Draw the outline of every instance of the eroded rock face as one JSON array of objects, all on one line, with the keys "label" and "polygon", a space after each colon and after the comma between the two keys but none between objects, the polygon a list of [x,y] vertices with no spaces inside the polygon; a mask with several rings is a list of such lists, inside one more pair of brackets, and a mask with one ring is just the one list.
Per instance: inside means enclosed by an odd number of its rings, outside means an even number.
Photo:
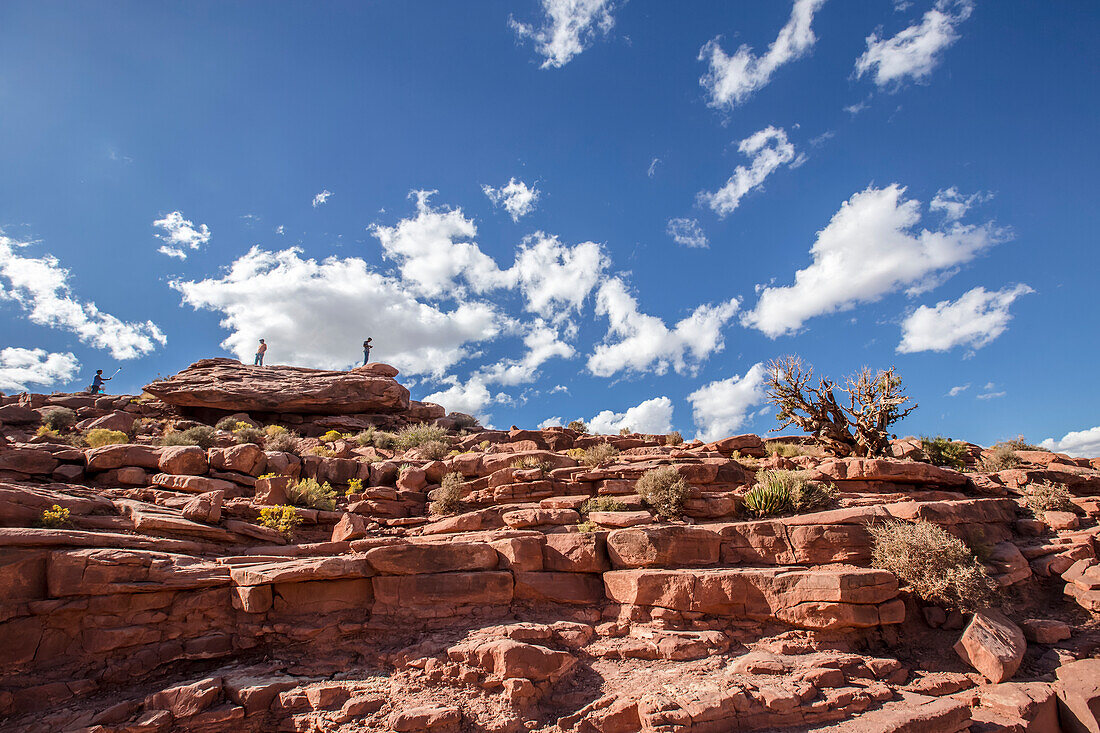
[{"label": "eroded rock face", "polygon": [[371,364],[345,372],[329,371],[286,366],[249,367],[231,358],[202,359],[174,376],[146,385],[145,390],[168,404],[184,407],[207,408],[230,411],[294,413],[326,415],[397,412],[409,409],[409,391],[393,379],[398,371],[384,364]]}]

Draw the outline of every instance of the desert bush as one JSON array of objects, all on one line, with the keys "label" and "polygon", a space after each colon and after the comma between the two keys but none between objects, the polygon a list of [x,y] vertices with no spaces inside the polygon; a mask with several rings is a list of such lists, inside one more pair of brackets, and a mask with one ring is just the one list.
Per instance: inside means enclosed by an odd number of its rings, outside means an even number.
[{"label": "desert bush", "polygon": [[[768,398],[778,409],[776,417],[780,424],[776,431],[794,425],[812,435],[830,452],[839,456],[883,456],[889,447],[889,428],[912,412],[918,405],[902,408],[907,401],[901,380],[892,368],[876,372],[866,368],[847,378],[843,386],[823,377],[813,386],[813,367],[805,366],[797,356],[787,356],[770,362],[767,367],[766,385]],[[838,399],[837,392],[845,396]]]},{"label": "desert bush", "polygon": [[[295,432],[283,428],[279,431],[272,433],[269,429],[264,431],[267,435],[264,444],[265,449],[270,451],[293,452],[297,449],[297,442],[300,436]],[[268,426],[271,427],[282,427],[280,426]]]},{"label": "desert bush", "polygon": [[811,451],[801,444],[795,443],[776,442],[769,446],[771,454],[776,456],[789,457],[812,455]]},{"label": "desert bush", "polygon": [[600,527],[594,521],[586,520],[575,525],[580,533],[593,533],[599,531]]},{"label": "desert bush", "polygon": [[542,477],[546,477],[551,470],[551,466],[549,462],[541,460],[536,456],[529,455],[513,461],[512,466],[513,469],[521,470],[538,469]]},{"label": "desert bush", "polygon": [[591,512],[608,512],[623,511],[627,508],[624,503],[610,496],[600,496],[588,499],[582,505],[579,510],[582,515],[586,516]]},{"label": "desert bush", "polygon": [[765,470],[757,473],[757,482],[743,498],[746,509],[758,516],[771,516],[791,512],[806,512],[821,508],[835,502],[836,490],[834,486],[815,481],[808,480],[803,472],[784,470]]},{"label": "desert bush", "polygon": [[948,467],[960,470],[965,468],[965,458],[968,449],[964,443],[953,441],[938,434],[933,439],[922,435],[921,440],[922,449],[929,462],[934,465]]},{"label": "desert bush", "polygon": [[582,463],[589,467],[597,467],[612,462],[619,454],[619,450],[608,443],[600,443],[581,450],[579,458]]},{"label": "desert bush", "polygon": [[98,428],[87,431],[83,437],[89,447],[94,448],[115,444],[124,444],[129,442],[129,438],[127,434],[121,431]]},{"label": "desert bush", "polygon": [[63,407],[52,407],[42,411],[42,424],[49,429],[56,431],[63,431],[71,428],[77,423],[77,417],[75,413],[72,409]]},{"label": "desert bush", "polygon": [[50,428],[46,425],[40,425],[36,431],[35,436],[41,438],[45,438],[53,440],[61,440],[62,438],[61,434],[55,429]]},{"label": "desert bush", "polygon": [[678,431],[673,431],[665,435],[664,444],[670,446],[675,446],[683,444],[684,440],[681,433]]},{"label": "desert bush", "polygon": [[628,427],[622,427],[624,428],[620,428],[619,433],[620,436],[627,436],[631,434],[632,430]]},{"label": "desert bush", "polygon": [[215,440],[214,429],[205,425],[197,425],[182,431],[172,431],[167,434],[162,441],[165,446],[176,446],[195,445],[207,449],[213,446]]},{"label": "desert bush", "polygon": [[295,529],[303,522],[293,506],[283,505],[262,507],[260,514],[259,521],[262,526],[278,531],[289,541],[292,537]]},{"label": "desert bush", "polygon": [[406,426],[395,435],[394,444],[398,449],[407,450],[433,441],[442,442],[447,441],[447,432],[444,428],[426,424]]},{"label": "desert bush", "polygon": [[486,451],[492,446],[491,442],[487,440],[483,440],[478,444],[478,448],[482,451]]},{"label": "desert bush", "polygon": [[226,416],[218,421],[215,425],[216,430],[227,432],[232,432],[237,428],[238,420],[232,416]]},{"label": "desert bush", "polygon": [[266,432],[259,428],[255,427],[248,423],[242,421],[237,422],[232,432],[235,439],[238,444],[252,443],[262,446],[265,444]]},{"label": "desert bush", "polygon": [[1013,468],[1017,466],[1021,463],[1014,450],[1005,443],[1001,443],[994,446],[989,454],[984,455],[980,463],[981,471],[990,473]]},{"label": "desert bush", "polygon": [[1039,451],[1050,452],[1049,450],[1041,446],[1033,444],[1027,442],[1022,435],[1018,435],[1017,437],[997,444],[1006,446],[1012,450],[1017,451]]},{"label": "desert bush", "polygon": [[272,438],[290,432],[286,427],[276,424],[272,424],[264,427],[264,432],[267,437]]},{"label": "desert bush", "polygon": [[447,457],[450,451],[449,444],[442,441],[435,440],[422,443],[417,448],[418,453],[425,459],[430,460],[441,460]]},{"label": "desert bush", "polygon": [[873,540],[872,566],[889,571],[895,575],[902,584],[923,600],[966,611],[974,611],[988,606],[994,597],[997,587],[971,549],[959,539],[938,526],[926,521],[911,523],[900,520],[890,520],[884,523],[867,525]]},{"label": "desert bush", "polygon": [[663,466],[646,472],[636,481],[635,490],[644,502],[661,516],[667,518],[674,518],[680,515],[684,498],[688,487],[674,466]]},{"label": "desert bush", "polygon": [[461,509],[465,483],[463,476],[455,471],[443,475],[441,487],[433,492],[433,498],[428,507],[430,515],[437,516],[449,515],[457,513]]},{"label": "desert bush", "polygon": [[347,496],[363,493],[363,481],[357,478],[349,479],[347,491],[345,493]]},{"label": "desert bush", "polygon": [[334,511],[336,504],[336,492],[329,482],[319,483],[315,478],[305,478],[288,487],[287,493],[288,499],[293,505],[328,511]]},{"label": "desert bush", "polygon": [[1046,481],[1029,484],[1024,488],[1024,496],[1027,506],[1037,518],[1042,519],[1046,511],[1074,511],[1075,506],[1071,500],[1071,495],[1065,485]]},{"label": "desert bush", "polygon": [[47,528],[59,528],[69,523],[70,515],[70,510],[59,505],[55,504],[51,507],[43,511],[39,521],[41,526]]},{"label": "desert bush", "polygon": [[567,428],[576,432],[583,434],[587,434],[589,431],[587,424],[581,420],[575,420],[568,423]]},{"label": "desert bush", "polygon": [[309,453],[321,457],[334,457],[336,454],[332,448],[324,445],[317,445],[319,446],[314,446],[309,449]]},{"label": "desert bush", "polygon": [[746,509],[753,514],[760,517],[773,516],[790,512],[793,507],[789,487],[782,483],[757,483],[743,496],[743,502]]},{"label": "desert bush", "polygon": [[329,430],[319,438],[322,442],[329,443],[339,440],[351,440],[352,438],[351,433],[342,433],[337,430]]}]

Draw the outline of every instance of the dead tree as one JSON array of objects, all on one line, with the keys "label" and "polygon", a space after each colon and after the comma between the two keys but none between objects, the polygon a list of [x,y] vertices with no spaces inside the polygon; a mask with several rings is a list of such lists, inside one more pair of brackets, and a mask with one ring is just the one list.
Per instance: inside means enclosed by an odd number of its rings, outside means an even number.
[{"label": "dead tree", "polygon": [[916,409],[916,404],[907,407],[901,379],[895,373],[895,369],[875,372],[865,367],[857,374],[846,379],[844,387],[827,378],[821,378],[815,387],[813,369],[795,356],[786,356],[769,362],[767,375],[768,399],[779,408],[776,417],[780,424],[777,431],[793,425],[812,435],[821,442],[827,451],[838,456],[878,456],[886,454],[890,438],[889,428]]}]

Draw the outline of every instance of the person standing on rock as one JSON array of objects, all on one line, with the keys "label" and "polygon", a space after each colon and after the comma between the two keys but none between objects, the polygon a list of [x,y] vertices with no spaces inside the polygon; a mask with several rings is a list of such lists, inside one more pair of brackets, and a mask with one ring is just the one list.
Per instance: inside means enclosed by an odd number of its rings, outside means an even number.
[{"label": "person standing on rock", "polygon": [[106,378],[102,377],[102,370],[97,370],[95,375],[93,378],[91,387],[89,389],[89,393],[93,395],[102,394],[103,390],[103,386],[106,381],[110,381],[111,378]]},{"label": "person standing on rock", "polygon": [[255,356],[254,365],[257,366],[263,366],[264,355],[267,349],[267,346],[264,339],[260,339],[258,348]]},{"label": "person standing on rock", "polygon": [[368,364],[369,360],[369,355],[371,347],[371,343],[372,339],[368,338],[363,343],[364,356],[363,363],[364,367]]}]

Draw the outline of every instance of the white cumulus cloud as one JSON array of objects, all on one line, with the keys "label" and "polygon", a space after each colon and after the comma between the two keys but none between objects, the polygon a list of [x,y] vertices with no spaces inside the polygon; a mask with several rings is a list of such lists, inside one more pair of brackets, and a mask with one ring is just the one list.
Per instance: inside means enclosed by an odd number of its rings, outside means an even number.
[{"label": "white cumulus cloud", "polygon": [[211,233],[207,225],[203,224],[196,228],[193,222],[184,218],[181,211],[173,211],[164,217],[153,222],[153,226],[161,229],[163,233],[155,235],[165,243],[157,250],[163,254],[181,259],[186,259],[188,255],[187,250],[198,250],[210,241]]},{"label": "white cumulus cloud", "polygon": [[590,241],[570,247],[561,243],[557,237],[540,232],[526,237],[516,253],[514,265],[502,277],[509,285],[518,285],[526,300],[526,310],[549,319],[561,320],[574,311],[578,312],[610,262],[601,245]]},{"label": "white cumulus cloud", "polygon": [[449,412],[460,412],[476,416],[484,425],[492,416],[486,410],[492,403],[507,401],[507,397],[502,392],[495,395],[491,394],[483,379],[477,376],[473,376],[464,383],[453,377],[448,377],[442,381],[451,385],[445,389],[428,394],[423,401],[431,402],[442,405]]},{"label": "white cumulus cloud", "polygon": [[1049,450],[1077,457],[1093,458],[1100,457],[1100,425],[1086,430],[1069,432],[1059,440],[1051,438],[1042,441],[1040,445]]},{"label": "white cumulus cloud", "polygon": [[725,185],[716,192],[700,192],[697,197],[700,203],[709,207],[721,217],[725,217],[736,209],[744,195],[763,184],[764,180],[782,165],[796,163],[795,147],[788,140],[784,130],[770,126],[741,141],[738,148],[741,153],[752,158],[750,167],[738,166]]},{"label": "white cumulus cloud", "polygon": [[969,196],[963,196],[954,186],[946,189],[942,189],[936,193],[929,205],[930,211],[941,212],[948,221],[958,221],[971,209],[974,204],[988,201],[990,197],[988,194],[976,193]]},{"label": "white cumulus cloud", "polygon": [[779,67],[804,55],[812,48],[816,39],[811,27],[814,14],[824,4],[824,0],[795,0],[790,17],[764,55],[755,57],[750,46],[744,44],[731,56],[725,54],[717,37],[704,45],[698,55],[699,60],[709,62],[709,70],[699,80],[707,93],[709,106],[718,108],[725,107],[733,108],[746,100],[751,94],[767,85]]},{"label": "white cumulus cloud", "polygon": [[1019,296],[1035,292],[1025,284],[1018,285],[991,292],[979,286],[970,290],[954,301],[946,300],[938,302],[934,307],[920,306],[902,322],[902,339],[896,350],[902,353],[911,353],[923,351],[945,351],[964,344],[976,350],[990,343],[1005,331],[1010,320],[1009,307]]},{"label": "white cumulus cloud", "polygon": [[694,248],[708,248],[708,240],[698,221],[692,218],[674,218],[667,221],[667,233],[677,244]]},{"label": "white cumulus cloud", "polygon": [[259,338],[266,338],[270,362],[342,370],[359,359],[361,341],[372,336],[376,358],[411,374],[443,375],[448,368],[467,356],[467,344],[493,339],[508,326],[508,319],[489,303],[463,300],[450,310],[418,300],[403,282],[372,271],[362,259],[330,257],[320,262],[303,256],[297,247],[271,253],[256,247],[233,262],[223,277],[170,283],[181,293],[186,304],[223,313],[222,326],[232,331],[221,345],[242,360],[249,359]]},{"label": "white cumulus cloud", "polygon": [[620,371],[665,374],[670,366],[679,374],[692,374],[701,361],[724,348],[722,329],[738,310],[740,302],[735,298],[716,305],[705,304],[697,307],[693,313],[669,329],[661,319],[639,311],[637,302],[619,276],[606,280],[597,292],[596,315],[608,317],[609,328],[603,343],[596,346],[587,363],[590,372],[598,376],[610,376]]},{"label": "white cumulus cloud", "polygon": [[619,414],[610,410],[603,410],[593,417],[585,421],[592,434],[618,434],[624,427],[633,432],[648,434],[666,434],[672,431],[673,403],[666,395],[647,400]]},{"label": "white cumulus cloud", "polygon": [[529,187],[525,182],[516,180],[513,176],[506,185],[496,188],[483,184],[482,189],[485,194],[495,206],[502,206],[509,214],[514,222],[534,210],[540,194],[537,188],[533,186]]},{"label": "white cumulus cloud", "polygon": [[30,349],[15,347],[8,347],[0,350],[0,390],[7,392],[18,392],[27,391],[30,385],[40,385],[45,386],[73,381],[79,367],[76,357],[71,352],[61,353],[46,352],[42,349]]},{"label": "white cumulus cloud", "polygon": [[482,369],[478,373],[483,382],[513,386],[533,382],[538,374],[538,368],[547,361],[554,357],[567,359],[573,357],[576,352],[574,347],[562,338],[558,331],[541,319],[536,319],[522,338],[527,351],[521,359],[509,358]]},{"label": "white cumulus cloud", "polygon": [[979,226],[946,221],[938,230],[917,229],[921,219],[920,201],[904,199],[905,188],[896,183],[881,189],[872,186],[850,198],[819,233],[810,251],[812,264],[796,272],[794,285],[764,287],[755,308],[742,316],[743,324],[756,328],[772,338],[798,330],[806,320],[816,316],[852,309],[858,303],[874,302],[903,286],[916,293],[950,273],[950,269],[967,262],[1007,236],[989,223]]},{"label": "white cumulus cloud", "polygon": [[855,70],[857,78],[871,73],[877,87],[896,87],[908,79],[919,81],[926,79],[938,63],[943,51],[960,38],[956,27],[971,16],[974,8],[973,0],[937,0],[934,7],[925,13],[920,23],[906,28],[891,38],[885,39],[874,33],[867,37],[867,49],[856,61]]},{"label": "white cumulus cloud", "polygon": [[520,39],[530,38],[534,43],[536,52],[544,58],[541,68],[560,68],[586,49],[593,41],[609,33],[614,24],[613,12],[615,3],[611,0],[540,0],[545,19],[540,28],[509,18],[509,24]]},{"label": "white cumulus cloud", "polygon": [[697,438],[704,441],[713,441],[736,434],[746,425],[752,416],[753,408],[766,400],[765,378],[767,374],[764,363],[756,363],[743,375],[709,383],[689,394],[687,399],[692,405],[694,422],[697,428]]},{"label": "white cumulus cloud", "polygon": [[23,309],[33,323],[67,331],[76,335],[80,341],[96,348],[108,350],[115,359],[133,359],[150,352],[168,341],[153,321],[137,322],[125,322],[110,314],[101,312],[93,301],[81,302],[73,296],[69,283],[70,274],[54,256],[47,254],[40,258],[27,257],[18,253],[28,245],[0,234],[0,300],[12,300]]},{"label": "white cumulus cloud", "polygon": [[313,197],[312,202],[313,208],[316,208],[325,203],[334,193],[324,188],[324,190]]}]

